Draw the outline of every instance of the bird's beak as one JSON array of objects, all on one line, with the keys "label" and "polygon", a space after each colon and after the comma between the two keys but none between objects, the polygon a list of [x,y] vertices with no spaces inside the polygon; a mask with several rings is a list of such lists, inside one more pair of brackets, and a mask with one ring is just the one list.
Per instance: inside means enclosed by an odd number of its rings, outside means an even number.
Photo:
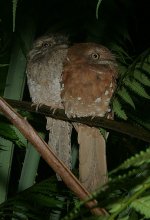
[{"label": "bird's beak", "polygon": [[58,48],[56,49],[61,49],[59,50],[64,49],[68,49],[69,45],[64,43],[65,44],[58,44],[54,46]]},{"label": "bird's beak", "polygon": [[111,59],[107,60],[103,59],[105,60],[100,60],[99,59],[98,64],[107,65],[112,65],[117,67],[118,66],[117,63],[113,60],[109,60]]}]

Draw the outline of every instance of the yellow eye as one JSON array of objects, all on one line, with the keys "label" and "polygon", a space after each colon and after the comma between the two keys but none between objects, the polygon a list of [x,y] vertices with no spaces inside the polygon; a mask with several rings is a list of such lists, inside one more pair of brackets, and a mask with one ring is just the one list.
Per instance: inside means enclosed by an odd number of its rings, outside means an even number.
[{"label": "yellow eye", "polygon": [[98,60],[100,56],[98,53],[92,53],[91,56],[93,60]]}]

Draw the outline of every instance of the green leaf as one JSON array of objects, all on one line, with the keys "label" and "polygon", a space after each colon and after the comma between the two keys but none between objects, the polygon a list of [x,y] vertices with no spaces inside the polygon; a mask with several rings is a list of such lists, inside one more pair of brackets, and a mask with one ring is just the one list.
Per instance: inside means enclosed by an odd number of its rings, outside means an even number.
[{"label": "green leaf", "polygon": [[15,25],[16,15],[16,11],[18,0],[12,0],[13,6],[13,33],[15,30]]},{"label": "green leaf", "polygon": [[9,64],[0,64],[0,67],[5,67],[9,66]]},{"label": "green leaf", "polygon": [[130,115],[130,118],[134,121],[139,125],[140,125],[145,128],[149,130],[150,130],[150,120],[146,120],[148,119],[144,120],[134,115]]},{"label": "green leaf", "polygon": [[98,0],[98,2],[96,8],[96,17],[98,20],[98,12],[100,5],[102,1],[103,0]]},{"label": "green leaf", "polygon": [[144,85],[149,86],[150,86],[150,79],[143,73],[143,69],[142,68],[140,69],[141,68],[136,68],[134,72],[134,78]]},{"label": "green leaf", "polygon": [[[119,217],[118,220],[129,220],[129,216],[125,216],[123,217]],[[132,218],[132,220],[133,220],[133,219]]]},{"label": "green leaf", "polygon": [[10,125],[6,123],[0,122],[0,136],[6,139],[11,140],[13,141],[17,139],[15,131],[12,129],[12,125]]},{"label": "green leaf", "polygon": [[100,132],[104,138],[106,140],[107,140],[108,134],[108,133],[105,129],[101,128],[99,128]]},{"label": "green leaf", "polygon": [[113,110],[116,115],[122,119],[127,120],[127,116],[124,110],[123,110],[121,105],[117,98],[116,97],[113,101]]},{"label": "green leaf", "polygon": [[[146,70],[146,73],[150,74],[150,63],[144,62],[142,66],[142,68],[145,72]],[[140,67],[141,69],[141,66]]]},{"label": "green leaf", "polygon": [[23,135],[16,127],[12,125],[12,129],[14,130],[17,137],[16,143],[18,146],[22,146],[26,147],[27,145],[27,140]]},{"label": "green leaf", "polygon": [[130,78],[125,78],[127,79],[124,79],[124,84],[134,92],[138,95],[148,99],[150,99],[150,97],[140,83],[133,79],[133,80],[128,79]]},{"label": "green leaf", "polygon": [[122,89],[118,91],[118,95],[126,102],[130,105],[135,109],[135,106],[133,101],[131,97],[126,89],[126,88],[123,87]]},{"label": "green leaf", "polygon": [[119,45],[114,43],[115,44],[113,44],[111,49],[116,52],[116,53],[120,55],[119,58],[120,60],[120,57],[122,61],[123,60],[125,64],[125,58],[128,58],[129,60],[133,60],[132,59],[124,49],[123,47]]},{"label": "green leaf", "polygon": [[121,202],[119,203],[118,203],[111,205],[111,209],[109,211],[110,213],[114,213],[118,211],[121,207],[122,206]]},{"label": "green leaf", "polygon": [[118,62],[119,75],[120,74],[121,76],[125,76],[123,75],[125,74],[127,70],[127,66],[124,64]]},{"label": "green leaf", "polygon": [[4,138],[5,139],[9,140],[17,144],[17,145],[21,147],[22,146],[26,146],[27,142],[27,141],[24,136],[20,133],[18,129],[17,129],[12,125],[7,123],[1,122],[0,123],[0,136]]},{"label": "green leaf", "polygon": [[117,168],[117,170],[126,169],[132,166],[138,167],[139,166],[140,166],[145,163],[150,163],[150,148],[149,148],[145,151],[146,152],[142,151],[138,154],[135,155],[128,159],[122,164]]},{"label": "green leaf", "polygon": [[131,203],[131,207],[135,209],[136,211],[141,213],[142,214],[143,214],[146,219],[150,219],[150,196],[146,196],[135,200]]}]

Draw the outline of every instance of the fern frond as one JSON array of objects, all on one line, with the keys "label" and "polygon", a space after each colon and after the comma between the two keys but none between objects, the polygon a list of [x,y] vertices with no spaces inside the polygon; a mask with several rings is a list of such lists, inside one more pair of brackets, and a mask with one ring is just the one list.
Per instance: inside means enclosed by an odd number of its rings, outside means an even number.
[{"label": "fern frond", "polygon": [[[130,206],[131,207],[137,199],[139,197],[148,189],[150,188],[150,182],[147,182],[147,180],[142,184],[140,184],[140,188],[129,197],[128,196],[124,198],[121,199],[123,200],[118,202],[122,205],[121,206],[117,206],[117,208],[117,209],[113,211],[115,212],[108,218],[108,220],[112,220],[116,219],[117,216],[126,209]],[[148,211],[146,206],[145,208],[143,204],[142,208],[139,204],[138,208],[137,208],[136,204],[134,208],[136,207],[139,211],[145,215],[146,216],[144,217],[149,216],[149,211]],[[114,209],[113,205],[112,208]],[[110,211],[111,213],[111,208]],[[117,205],[117,203],[115,204]]]},{"label": "fern frond", "polygon": [[125,78],[127,79],[124,79],[124,82],[125,86],[126,86],[138,95],[145,98],[150,99],[150,97],[140,83],[135,80],[136,79],[130,80],[129,78]]},{"label": "fern frond", "polygon": [[135,116],[136,115],[130,115],[130,118],[137,124],[149,130],[150,130],[150,121],[148,120],[145,121],[140,118]]},{"label": "fern frond", "polygon": [[127,71],[127,66],[124,64],[118,62],[118,66],[119,74],[122,78],[123,77]]},{"label": "fern frond", "polygon": [[123,173],[125,174],[119,175],[118,174],[115,178],[114,175],[112,179],[111,175],[115,173],[121,169],[120,166],[119,167],[111,171],[109,174],[110,178],[109,176],[109,182],[112,183],[110,182],[116,183],[122,181],[124,181],[126,179],[136,175],[139,173],[139,169],[135,169],[129,170],[130,171]]},{"label": "fern frond", "polygon": [[131,203],[131,207],[135,209],[136,211],[141,213],[142,214],[143,214],[146,219],[150,219],[150,196],[147,196],[137,199]]},{"label": "fern frond", "polygon": [[132,166],[136,167],[139,166],[140,166],[145,163],[150,163],[150,148],[149,148],[145,151],[146,152],[142,151],[138,154],[137,154],[134,156],[128,159],[116,169],[111,173],[113,173],[123,169],[126,169]]},{"label": "fern frond", "polygon": [[123,88],[118,91],[118,95],[126,102],[135,109],[135,106],[133,101],[130,95],[124,86]]},{"label": "fern frond", "polygon": [[13,33],[15,30],[15,25],[16,15],[16,11],[18,0],[12,0],[13,8]]},{"label": "fern frond", "polygon": [[46,217],[48,217],[52,209],[55,210],[59,210],[63,209],[65,202],[60,200],[58,197],[62,192],[62,187],[60,190],[60,186],[56,183],[58,183],[56,179],[57,178],[51,178],[43,181],[20,193],[19,193],[14,197],[1,204],[0,205],[0,219],[6,219],[6,216],[12,219],[12,217],[19,220],[20,219],[35,219],[39,220],[44,219],[50,219]]},{"label": "fern frond", "polygon": [[0,136],[3,138],[11,141],[18,145],[19,147],[23,146],[27,146],[27,141],[23,135],[19,132],[20,131],[16,129],[14,125],[13,127],[13,125],[2,122],[0,122]]},{"label": "fern frond", "polygon": [[144,73],[142,68],[140,69],[141,68],[136,68],[134,72],[134,78],[144,85],[146,86],[150,86],[150,80]]},{"label": "fern frond", "polygon": [[113,101],[113,110],[116,115],[120,118],[126,120],[127,120],[127,116],[124,110],[123,110],[121,105],[117,98],[116,97]]},{"label": "fern frond", "polygon": [[123,62],[126,63],[125,58],[128,58],[129,60],[133,60],[132,59],[129,55],[124,49],[123,47],[117,44],[113,43],[112,47],[111,48],[114,52],[115,50],[115,55],[117,53],[119,57],[119,60],[125,61]]},{"label": "fern frond", "polygon": [[145,72],[146,71],[147,74],[150,74],[150,63],[144,62],[142,66],[142,68]]}]

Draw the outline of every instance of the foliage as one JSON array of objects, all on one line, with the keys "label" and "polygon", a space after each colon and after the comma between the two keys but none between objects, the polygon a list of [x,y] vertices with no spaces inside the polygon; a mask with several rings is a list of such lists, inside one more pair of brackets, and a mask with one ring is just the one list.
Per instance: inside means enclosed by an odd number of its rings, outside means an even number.
[{"label": "foliage", "polygon": [[[48,217],[51,211],[56,212],[54,211],[59,211],[65,208],[66,207],[67,209],[67,200],[70,196],[70,195],[62,184],[61,189],[56,179],[52,177],[51,179],[48,179],[20,193],[13,198],[10,199],[6,202],[0,205],[0,219],[5,219],[6,217],[17,218],[18,220],[27,219],[37,219],[39,220],[44,219],[48,219]],[[61,201],[61,196],[65,196],[65,201]],[[62,189],[64,188],[63,192],[62,193]],[[67,193],[67,196],[64,194]]]},{"label": "foliage", "polygon": [[96,17],[98,20],[98,12],[100,5],[102,1],[103,0],[98,0],[98,2],[96,8]]},{"label": "foliage", "polygon": [[[8,140],[12,142],[19,147],[27,147],[27,141],[26,139],[16,127],[7,120],[6,119],[4,116],[0,115],[0,137],[2,137],[4,139]],[[30,123],[40,132],[45,132],[45,129],[41,129],[44,127],[43,118],[42,116],[41,118],[35,114],[33,114],[26,112],[21,111],[19,112],[23,117],[27,118]],[[38,124],[36,123],[37,121],[38,118]]]},{"label": "foliage", "polygon": [[[93,217],[92,219],[101,219],[105,220],[105,219],[109,220],[116,219],[120,220],[129,219],[133,219],[133,214],[135,215],[134,219],[148,219],[150,215],[149,214],[149,205],[150,199],[149,195],[150,191],[150,180],[149,176],[150,172],[149,170],[150,166],[150,160],[146,161],[149,156],[150,151],[149,147],[146,151],[136,155],[126,161],[117,169],[113,170],[110,174],[110,180],[108,186],[104,186],[103,188],[98,191],[94,193],[92,199],[95,198],[99,201],[99,205],[109,211],[110,215],[106,217]],[[82,202],[76,206],[70,214],[66,216],[63,220],[80,219],[90,219],[89,214],[84,208],[85,202]],[[123,171],[120,174],[119,171],[121,170]]]},{"label": "foliage", "polygon": [[18,0],[12,0],[13,6],[13,33],[15,30],[15,26],[16,16],[16,12]]},{"label": "foliage", "polygon": [[[74,207],[71,212],[62,218],[63,220],[82,219],[95,219],[109,220],[116,219],[120,220],[125,219],[133,219],[133,214],[135,220],[142,219],[148,219],[150,216],[149,209],[150,195],[149,197],[150,189],[150,159],[149,161],[150,148],[147,148],[147,150],[143,151],[127,160],[122,164],[121,164],[119,168],[112,171],[109,176],[110,180],[108,186],[105,186],[101,189],[94,193],[89,200],[93,199],[97,199],[101,207],[105,207],[107,211],[109,211],[110,215],[105,217],[92,217],[88,210],[84,206],[85,202],[80,202],[75,199],[73,195],[66,190],[64,186],[59,187],[59,184],[55,178],[48,179],[22,192],[15,197],[0,205],[0,217],[4,218],[5,216],[16,217],[21,220],[26,218],[35,219],[48,219],[48,215],[51,211],[62,210],[66,209],[67,212],[67,207]],[[59,198],[65,196],[65,201],[63,201]]]},{"label": "foliage", "polygon": [[[129,66],[127,66],[125,61],[122,63],[118,62],[120,70],[120,80],[116,95],[113,101],[113,109],[116,115],[121,118],[125,120],[127,120],[127,116],[128,114],[124,108],[124,105],[128,104],[130,106],[134,109],[136,109],[136,105],[133,100],[135,96],[140,96],[149,101],[150,97],[147,92],[147,91],[150,86],[150,79],[149,75],[150,71],[150,67],[149,58],[150,54],[149,53],[149,49],[141,53]],[[119,53],[120,57],[123,57],[123,60],[127,59],[129,56],[124,53],[121,48],[121,50],[117,47],[118,51],[116,52]],[[124,103],[122,105],[122,101],[123,99]],[[122,55],[125,54],[125,56]]]}]

